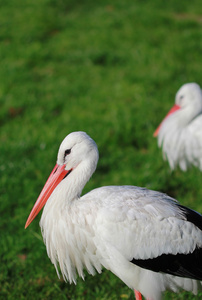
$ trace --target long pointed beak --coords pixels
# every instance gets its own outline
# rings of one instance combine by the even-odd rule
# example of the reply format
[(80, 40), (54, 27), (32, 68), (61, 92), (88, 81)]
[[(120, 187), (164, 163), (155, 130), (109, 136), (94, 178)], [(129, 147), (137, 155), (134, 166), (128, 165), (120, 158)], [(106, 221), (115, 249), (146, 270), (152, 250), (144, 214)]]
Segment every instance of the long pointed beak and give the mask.
[(56, 164), (51, 173), (39, 196), (27, 220), (25, 226), (25, 230), (34, 219), (43, 207), (52, 193), (55, 188), (70, 171), (66, 170), (65, 169), (65, 165), (59, 166), (61, 165)]
[(155, 137), (157, 137), (161, 126), (164, 120), (170, 115), (181, 108), (179, 105), (175, 104), (170, 110), (167, 114), (163, 120), (160, 124), (155, 131), (153, 135)]

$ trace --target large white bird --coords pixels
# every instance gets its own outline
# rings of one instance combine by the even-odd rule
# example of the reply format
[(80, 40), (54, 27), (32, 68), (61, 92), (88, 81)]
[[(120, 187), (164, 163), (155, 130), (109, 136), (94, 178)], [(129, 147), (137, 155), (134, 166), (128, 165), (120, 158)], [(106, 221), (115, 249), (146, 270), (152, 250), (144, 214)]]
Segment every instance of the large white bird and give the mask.
[(153, 136), (158, 136), (158, 143), (159, 147), (162, 147), (164, 159), (168, 160), (171, 170), (175, 169), (178, 165), (184, 172), (191, 164), (202, 170), (202, 92), (199, 85), (195, 83), (186, 83), (177, 92), (175, 100), (175, 104), (158, 127)]
[(111, 271), (123, 281), (130, 288), (135, 289), (136, 298), (141, 300), (141, 294), (148, 299), (157, 300), (161, 298), (161, 293), (167, 289), (177, 292), (181, 288), (196, 294), (202, 279), (202, 216), (193, 210), (182, 206), (174, 199), (162, 193), (134, 186), (108, 186), (95, 189), (81, 197), (80, 196), (83, 188), (95, 170), (97, 165), (99, 154), (95, 142), (84, 132), (73, 132), (66, 136), (59, 148), (57, 162), (31, 212), (26, 223), (25, 228), (30, 224), (45, 204), (40, 224), (48, 255), (59, 275), (58, 264), (64, 280), (76, 283), (77, 274), (84, 279), (84, 268), (91, 274), (100, 273), (103, 267)]

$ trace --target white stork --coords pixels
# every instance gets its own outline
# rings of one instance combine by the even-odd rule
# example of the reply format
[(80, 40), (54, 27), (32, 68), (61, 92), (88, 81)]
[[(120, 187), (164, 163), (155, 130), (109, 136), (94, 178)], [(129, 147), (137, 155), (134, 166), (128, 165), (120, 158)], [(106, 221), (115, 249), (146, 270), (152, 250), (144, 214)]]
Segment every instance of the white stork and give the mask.
[(176, 95), (175, 104), (166, 116), (154, 133), (154, 136), (158, 136), (158, 144), (160, 148), (162, 146), (164, 159), (168, 160), (171, 170), (175, 169), (177, 165), (185, 172), (191, 164), (202, 170), (202, 92), (199, 85), (195, 83), (187, 83), (180, 88)]
[(99, 156), (96, 144), (85, 132), (72, 132), (61, 143), (58, 154), (57, 162), (31, 212), (26, 223), (25, 228), (30, 224), (45, 204), (40, 224), (48, 255), (59, 276), (58, 265), (65, 280), (76, 283), (77, 274), (84, 279), (84, 268), (91, 274), (100, 273), (103, 267), (111, 271), (118, 277), (130, 288), (135, 290), (136, 299), (141, 299), (141, 294), (148, 299), (153, 300), (161, 299), (161, 293), (167, 289), (177, 292), (181, 288), (196, 294), (202, 279), (202, 216), (193, 210), (182, 206), (174, 199), (162, 193), (134, 186), (108, 186), (95, 189), (81, 197), (80, 196), (83, 188), (92, 175), (96, 168)]

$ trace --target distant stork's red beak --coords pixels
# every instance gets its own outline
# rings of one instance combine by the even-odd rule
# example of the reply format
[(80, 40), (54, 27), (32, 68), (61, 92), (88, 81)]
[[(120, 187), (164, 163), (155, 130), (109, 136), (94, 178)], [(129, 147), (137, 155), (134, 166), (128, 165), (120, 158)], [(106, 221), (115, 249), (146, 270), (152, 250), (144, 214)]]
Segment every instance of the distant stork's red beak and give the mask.
[(155, 131), (153, 135), (155, 137), (157, 137), (161, 126), (163, 121), (170, 115), (182, 107), (178, 106), (180, 105), (175, 104), (170, 110), (167, 114), (163, 120), (160, 124)]
[(25, 227), (26, 229), (29, 225), (34, 219), (43, 207), (52, 193), (53, 191), (56, 187), (67, 174), (71, 171), (65, 170), (65, 165), (59, 166), (61, 165), (56, 164), (51, 173), (39, 196), (29, 216), (25, 225)]

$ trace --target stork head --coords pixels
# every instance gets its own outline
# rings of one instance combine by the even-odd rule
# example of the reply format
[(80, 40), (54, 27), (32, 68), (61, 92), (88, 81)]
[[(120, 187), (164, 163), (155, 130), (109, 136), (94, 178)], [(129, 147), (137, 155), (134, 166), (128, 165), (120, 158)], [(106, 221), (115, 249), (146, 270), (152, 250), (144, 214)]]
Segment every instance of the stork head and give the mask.
[(57, 162), (50, 175), (35, 204), (29, 216), (25, 225), (26, 229), (43, 207), (56, 187), (59, 185), (62, 180), (71, 175), (70, 174), (75, 172), (75, 170), (79, 170), (81, 174), (80, 173), (81, 178), (83, 175), (83, 181), (80, 182), (82, 186), (82, 182), (86, 183), (96, 168), (99, 156), (99, 155), (96, 143), (84, 132), (78, 131), (80, 132), (73, 132), (66, 136), (60, 145), (57, 158)]
[(84, 163), (86, 162), (91, 164), (91, 168), (93, 168), (93, 172), (95, 170), (99, 156), (97, 146), (93, 139), (84, 132), (80, 131), (76, 132), (73, 132), (66, 136), (64, 140), (62, 142), (59, 148), (57, 159), (57, 164), (63, 166), (61, 165), (65, 165), (65, 170), (69, 171), (75, 169), (81, 162)]
[(172, 107), (158, 127), (154, 133), (154, 137), (158, 136), (160, 128), (161, 128), (163, 122), (171, 115), (175, 112), (179, 110), (182, 111), (181, 118), (183, 123), (188, 123), (196, 116), (202, 111), (202, 92), (199, 85), (195, 83), (188, 83), (186, 84), (185, 84), (180, 88), (176, 94), (174, 107)]
[(199, 85), (195, 83), (188, 83), (186, 84), (185, 84), (180, 88), (176, 94), (175, 100), (175, 104), (181, 107), (181, 108), (192, 107), (194, 108), (197, 114), (201, 112), (202, 110), (202, 93), (201, 89)]

